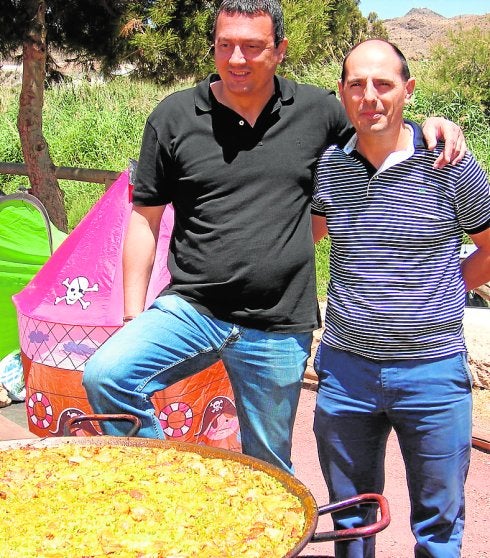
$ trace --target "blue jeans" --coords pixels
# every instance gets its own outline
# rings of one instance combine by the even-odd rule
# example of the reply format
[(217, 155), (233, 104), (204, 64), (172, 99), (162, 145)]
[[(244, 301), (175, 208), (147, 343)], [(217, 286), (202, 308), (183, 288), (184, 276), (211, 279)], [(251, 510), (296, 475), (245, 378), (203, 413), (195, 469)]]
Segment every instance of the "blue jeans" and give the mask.
[[(342, 500), (356, 494), (370, 492), (383, 493), (385, 478), (384, 461), (388, 435), (393, 427), (396, 433), (405, 464), (411, 508), (411, 527), (416, 540), (415, 557), (455, 558), (460, 556), (464, 522), (464, 486), (469, 466), (471, 445), (472, 382), (465, 353), (439, 359), (421, 360), (373, 361), (354, 354), (337, 350), (322, 344), (315, 357), (315, 367), (319, 376), (319, 386), (314, 423), (320, 462), (332, 501)], [(370, 558), (375, 556), (375, 539), (370, 538), (335, 543), (335, 556), (339, 558)], [(360, 526), (375, 519), (377, 511), (360, 507), (337, 513), (334, 517), (335, 528), (340, 529)]]
[[(142, 426), (138, 436), (163, 439), (164, 434), (150, 399), (153, 393), (202, 370), (222, 359), (233, 387), (240, 426), (242, 448), (244, 452), (292, 472), (291, 455), (292, 431), (298, 404), (302, 379), (311, 348), (312, 336), (311, 332), (290, 334), (266, 332), (242, 327), (203, 315), (179, 296), (160, 296), (149, 309), (127, 324), (100, 347), (86, 364), (82, 382), (95, 413), (129, 413), (141, 418)], [(104, 425), (104, 433), (111, 435), (124, 435), (128, 425), (115, 421)]]

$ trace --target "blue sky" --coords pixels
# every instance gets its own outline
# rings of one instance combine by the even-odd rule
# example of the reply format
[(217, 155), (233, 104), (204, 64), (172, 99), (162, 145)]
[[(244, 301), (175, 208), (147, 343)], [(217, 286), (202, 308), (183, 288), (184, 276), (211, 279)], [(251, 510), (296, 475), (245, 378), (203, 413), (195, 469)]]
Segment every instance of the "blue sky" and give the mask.
[(373, 11), (377, 13), (380, 19), (387, 19), (399, 17), (404, 15), (413, 8), (427, 8), (445, 17), (452, 17), (465, 14), (480, 14), (490, 13), (490, 0), (411, 0), (398, 2), (391, 0), (360, 0), (359, 8), (364, 16), (366, 16)]

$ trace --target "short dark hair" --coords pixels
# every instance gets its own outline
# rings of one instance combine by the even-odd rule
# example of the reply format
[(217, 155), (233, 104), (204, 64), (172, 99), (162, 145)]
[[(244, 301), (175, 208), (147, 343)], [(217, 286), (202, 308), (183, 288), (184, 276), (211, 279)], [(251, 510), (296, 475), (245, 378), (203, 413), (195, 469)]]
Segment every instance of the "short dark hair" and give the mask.
[(408, 81), (411, 77), (409, 68), (408, 63), (404, 55), (398, 47), (394, 44), (384, 39), (379, 38), (371, 38), (362, 41), (357, 44), (350, 49), (345, 56), (342, 65), (341, 82), (344, 83), (346, 75), (346, 64), (347, 60), (350, 55), (356, 48), (365, 43), (371, 41), (379, 41), (384, 43), (390, 46), (393, 50), (399, 59), (401, 63), (401, 75), (404, 82)]
[(284, 22), (284, 18), (282, 8), (279, 0), (223, 0), (217, 10), (214, 22), (212, 36), (215, 38), (216, 27), (218, 18), (221, 13), (232, 14), (236, 13), (249, 15), (266, 14), (270, 15), (273, 23), (274, 33), (274, 42), (276, 47), (285, 39)]

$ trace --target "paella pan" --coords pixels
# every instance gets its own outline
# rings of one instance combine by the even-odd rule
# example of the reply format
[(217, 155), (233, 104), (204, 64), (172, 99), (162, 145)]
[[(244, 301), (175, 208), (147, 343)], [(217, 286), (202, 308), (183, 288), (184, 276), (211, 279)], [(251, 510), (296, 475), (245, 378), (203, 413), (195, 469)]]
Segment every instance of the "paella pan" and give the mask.
[[(126, 437), (97, 436), (93, 437), (70, 437), (10, 443), (0, 448), (0, 556), (12, 558), (34, 556), (57, 558), (76, 558), (101, 556), (127, 558), (181, 558), (202, 557), (289, 558), (297, 555), (310, 542), (370, 536), (386, 527), (389, 522), (388, 504), (380, 494), (360, 495), (347, 501), (318, 508), (309, 490), (293, 476), (260, 460), (238, 453), (182, 442)], [(379, 506), (381, 517), (375, 524), (353, 530), (316, 533), (318, 516), (360, 503), (372, 503)]]

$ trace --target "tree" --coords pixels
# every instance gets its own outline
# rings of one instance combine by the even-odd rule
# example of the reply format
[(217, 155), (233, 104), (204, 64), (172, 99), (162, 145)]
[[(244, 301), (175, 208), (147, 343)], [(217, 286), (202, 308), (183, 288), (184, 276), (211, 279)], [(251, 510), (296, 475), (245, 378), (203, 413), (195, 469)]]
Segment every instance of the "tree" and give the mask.
[(63, 231), (67, 230), (66, 213), (63, 202), (63, 195), (55, 175), (55, 167), (51, 159), (48, 146), (42, 132), (42, 112), (46, 75), (56, 74), (56, 65), (50, 53), (52, 49), (58, 49), (77, 58), (81, 64), (97, 59), (102, 63), (102, 71), (107, 71), (116, 64), (125, 51), (126, 43), (119, 38), (120, 21), (128, 2), (123, 0), (72, 0), (68, 2), (61, 0), (3, 0), (0, 15), (0, 53), (4, 56), (20, 56), (23, 63), (22, 85), (19, 104), (18, 127), (24, 160), (27, 168), (32, 194), (39, 198), (46, 208), (54, 224)]
[(282, 4), (284, 11), (286, 33), (289, 42), (286, 59), (283, 65), (283, 71), (295, 73), (301, 68), (320, 60), (331, 57), (330, 46), (332, 42), (332, 37), (328, 25), (332, 0), (283, 0)]
[(370, 28), (369, 31), (369, 36), (372, 38), (381, 38), (388, 39), (388, 33), (382, 22), (376, 12), (369, 12), (367, 19)]
[(44, 81), (46, 62), (46, 41), (45, 8), (44, 3), (31, 2), (26, 11), (29, 16), (29, 20), (23, 45), (23, 78), (19, 104), (18, 126), (24, 158), (27, 168), (33, 194), (38, 197), (51, 212), (51, 218), (57, 227), (66, 231), (66, 222), (63, 218), (63, 203), (62, 194), (56, 179), (54, 166), (49, 155), (48, 147), (42, 132), (42, 116), (37, 107), (43, 104)]
[(211, 29), (216, 1), (206, 0), (191, 1), (187, 0), (146, 0), (131, 2), (126, 14), (126, 21), (121, 33), (128, 41), (130, 48), (128, 59), (135, 67), (134, 76), (151, 80), (158, 83), (171, 83), (187, 77), (201, 77), (213, 69), (213, 59), (210, 54), (212, 42)]
[(364, 39), (372, 37), (379, 38), (387, 38), (387, 32), (382, 23), (375, 12), (371, 12), (367, 18), (363, 17), (359, 7), (359, 0), (330, 0), (330, 16), (328, 20), (328, 29), (329, 33), (332, 38), (331, 48), (336, 60), (341, 60), (348, 50), (353, 46)]

